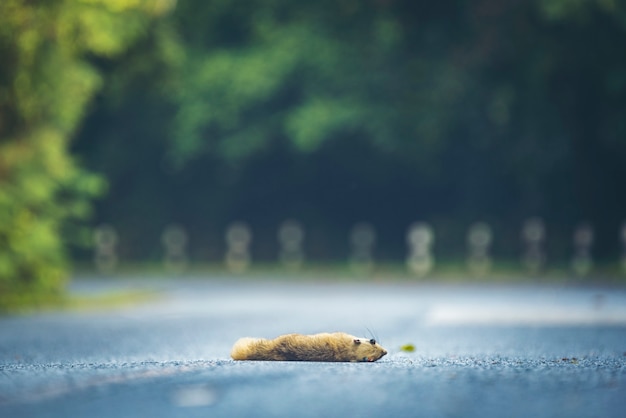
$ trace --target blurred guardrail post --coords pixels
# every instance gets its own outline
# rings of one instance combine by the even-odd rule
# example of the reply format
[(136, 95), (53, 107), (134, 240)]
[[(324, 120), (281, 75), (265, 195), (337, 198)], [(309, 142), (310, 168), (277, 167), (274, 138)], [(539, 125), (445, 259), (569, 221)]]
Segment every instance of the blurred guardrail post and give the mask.
[(369, 272), (373, 269), (374, 265), (373, 248), (374, 250), (376, 239), (376, 232), (374, 228), (371, 224), (364, 222), (354, 225), (350, 233), (350, 241), (351, 247), (350, 264), (353, 269), (358, 272)]
[(165, 228), (162, 234), (161, 239), (164, 249), (164, 266), (167, 271), (174, 273), (181, 273), (187, 268), (188, 264), (187, 248), (188, 236), (184, 228), (180, 225), (172, 224)]
[(585, 276), (590, 272), (593, 266), (593, 262), (591, 252), (594, 236), (593, 228), (588, 224), (580, 224), (574, 231), (573, 237), (574, 253), (572, 260), (572, 269), (575, 274), (579, 276)]
[(434, 231), (428, 223), (421, 222), (410, 225), (407, 235), (407, 242), (409, 246), (409, 253), (407, 259), (407, 266), (410, 272), (419, 277), (423, 277), (429, 273), (434, 267), (435, 261), (432, 252), (432, 247), (435, 238)]
[(118, 263), (117, 247), (118, 239), (118, 234), (112, 226), (103, 223), (95, 228), (93, 237), (94, 241), (94, 261), (95, 267), (98, 272), (108, 274), (112, 273), (116, 270)]
[(490, 226), (483, 222), (476, 222), (469, 227), (467, 235), (467, 241), (468, 251), (467, 266), (470, 273), (475, 276), (486, 276), (490, 271), (492, 263), (489, 251), (492, 240), (492, 230)]
[(283, 266), (292, 270), (298, 270), (302, 267), (305, 258), (303, 248), (303, 244), (305, 236), (305, 231), (301, 224), (297, 221), (289, 219), (285, 221), (279, 226), (277, 236), (280, 248), (279, 251), (279, 259)]
[[(427, 222), (415, 222), (407, 229), (406, 240), (408, 247), (406, 265), (409, 272), (418, 277), (427, 276), (435, 267), (433, 248), (436, 233)], [(488, 275), (493, 267), (492, 247), (494, 234), (490, 225), (485, 222), (475, 222), (469, 226), (466, 236), (467, 253), (466, 258), (467, 273), (478, 277)], [(528, 218), (522, 225), (521, 238), (523, 246), (521, 261), (528, 274), (537, 275), (544, 270), (546, 263), (546, 228), (541, 217)], [(232, 222), (225, 230), (226, 251), (224, 257), (225, 266), (232, 272), (246, 272), (252, 263), (251, 248), (253, 236), (251, 229), (245, 222)], [(301, 269), (305, 261), (304, 241), (306, 234), (301, 223), (293, 219), (287, 219), (280, 224), (277, 230), (278, 250), (278, 260), (284, 267), (294, 271)], [(351, 268), (360, 273), (371, 272), (375, 266), (374, 252), (377, 241), (377, 233), (372, 223), (362, 222), (354, 225), (349, 233), (350, 252), (348, 262)], [(181, 273), (189, 267), (189, 236), (185, 228), (177, 224), (171, 224), (165, 227), (161, 235), (164, 268), (171, 273)], [(115, 272), (119, 266), (118, 244), (119, 236), (115, 228), (108, 224), (102, 224), (94, 228), (93, 237), (94, 248), (93, 261), (97, 272), (107, 274)], [(581, 223), (574, 229), (572, 237), (573, 254), (570, 260), (571, 273), (580, 277), (588, 275), (593, 271), (594, 263), (592, 251), (595, 237), (593, 227), (587, 223)], [(619, 263), (621, 272), (626, 275), (626, 221), (619, 230), (619, 238), (622, 249)]]
[(227, 247), (225, 259), (225, 263), (228, 269), (233, 272), (244, 272), (250, 267), (251, 259), (249, 247), (252, 241), (252, 231), (246, 223), (242, 222), (235, 222), (230, 225), (227, 228), (225, 236)]
[(622, 245), (622, 250), (621, 263), (622, 273), (626, 274), (626, 223), (625, 221), (622, 225), (620, 232), (620, 237)]
[(523, 225), (521, 235), (525, 247), (524, 252), (522, 257), (522, 261), (525, 267), (530, 274), (537, 274), (542, 271), (546, 261), (546, 256), (544, 250), (544, 242), (546, 238), (546, 232), (543, 220), (540, 218), (536, 217), (528, 219)]

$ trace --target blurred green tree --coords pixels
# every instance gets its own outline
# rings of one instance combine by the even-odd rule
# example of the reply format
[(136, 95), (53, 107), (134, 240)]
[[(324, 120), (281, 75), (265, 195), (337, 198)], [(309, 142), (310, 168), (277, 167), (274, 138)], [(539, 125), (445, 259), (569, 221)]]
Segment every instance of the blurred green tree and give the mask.
[(154, 255), (145, 250), (165, 223), (175, 221), (190, 225), (195, 232), (211, 224), (214, 229), (238, 216), (267, 229), (281, 217), (300, 215), (316, 229), (326, 222), (339, 241), (349, 224), (367, 217), (402, 245), (403, 229), (417, 217), (433, 221), (446, 234), (460, 245), (440, 244), (449, 254), (463, 252), (464, 227), (480, 218), (494, 223), (509, 257), (517, 250), (520, 224), (526, 217), (540, 215), (551, 225), (550, 239), (568, 251), (572, 224), (585, 219), (598, 227), (599, 242), (607, 242), (615, 254), (618, 244), (614, 234), (626, 211), (622, 185), (626, 177), (626, 118), (626, 58), (621, 51), (626, 35), (626, 11), (621, 1), (605, 0), (572, 3), (566, 0), (491, 0), (443, 2), (404, 0), (324, 0), (306, 4), (281, 0), (180, 1), (167, 23), (126, 55), (122, 65), (100, 65), (108, 80), (98, 108), (89, 116), (76, 151), (111, 180), (111, 196), (99, 208), (101, 218), (120, 224), (125, 230), (129, 258)]
[(169, 11), (174, 2), (166, 0), (61, 0), (41, 1), (5, 0), (0, 3), (0, 133), (0, 310), (23, 305), (47, 301), (60, 296), (68, 273), (66, 246), (68, 242), (89, 240), (80, 222), (90, 214), (90, 199), (104, 191), (106, 182), (100, 176), (87, 172), (68, 154), (69, 143), (81, 121), (94, 94), (102, 85), (101, 75), (91, 61), (97, 57), (114, 58), (145, 33), (153, 19)]

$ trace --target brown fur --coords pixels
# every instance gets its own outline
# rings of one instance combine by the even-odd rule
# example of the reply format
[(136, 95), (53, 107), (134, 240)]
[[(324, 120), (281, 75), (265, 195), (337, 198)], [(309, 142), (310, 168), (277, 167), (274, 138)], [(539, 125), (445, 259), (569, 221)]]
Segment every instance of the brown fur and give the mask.
[(340, 332), (310, 335), (292, 334), (280, 336), (272, 340), (253, 338), (241, 338), (234, 345), (231, 352), (231, 357), (235, 360), (301, 361), (338, 362), (373, 362), (386, 355), (387, 351), (372, 339), (360, 338)]

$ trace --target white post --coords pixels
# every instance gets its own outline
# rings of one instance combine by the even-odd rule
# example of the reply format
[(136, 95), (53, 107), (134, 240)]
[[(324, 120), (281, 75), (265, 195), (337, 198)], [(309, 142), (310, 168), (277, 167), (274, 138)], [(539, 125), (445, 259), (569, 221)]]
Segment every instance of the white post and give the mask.
[(476, 222), (470, 226), (467, 236), (468, 254), (467, 264), (470, 274), (477, 276), (486, 276), (490, 271), (492, 263), (489, 251), (492, 240), (492, 231), (489, 225), (483, 222)]
[(187, 268), (188, 264), (187, 248), (188, 236), (184, 228), (175, 224), (173, 224), (166, 227), (163, 232), (161, 237), (161, 241), (164, 247), (164, 266), (167, 271), (174, 273), (181, 273)]
[(104, 224), (95, 228), (93, 237), (95, 249), (94, 252), (94, 263), (97, 271), (101, 273), (109, 274), (114, 272), (117, 268), (119, 259), (117, 253), (118, 234), (112, 226)]
[(286, 268), (293, 270), (298, 270), (302, 267), (304, 260), (303, 242), (305, 237), (304, 229), (299, 222), (292, 220), (285, 220), (279, 227), (277, 235), (280, 247), (279, 252), (279, 259)]
[(376, 233), (374, 228), (371, 224), (363, 222), (355, 225), (352, 229), (350, 235), (351, 252), (350, 261), (351, 267), (358, 272), (370, 272), (374, 266), (373, 250), (375, 246), (376, 237)]
[(622, 254), (621, 261), (622, 271), (625, 275), (626, 273), (626, 222), (624, 222), (621, 228), (620, 235), (621, 240), (622, 244)]
[(423, 277), (430, 273), (434, 267), (435, 261), (432, 252), (432, 247), (435, 237), (434, 232), (428, 223), (419, 222), (412, 225), (409, 229), (407, 235), (407, 242), (409, 246), (409, 253), (407, 259), (407, 266), (410, 272), (419, 277)]
[(242, 222), (234, 222), (227, 228), (225, 238), (226, 238), (227, 250), (225, 258), (225, 262), (228, 269), (231, 271), (240, 273), (248, 269), (251, 262), (251, 258), (249, 249), (252, 239), (252, 233), (248, 225)]
[(573, 235), (574, 255), (572, 259), (572, 269), (577, 276), (585, 276), (590, 273), (593, 266), (593, 262), (591, 254), (591, 248), (593, 243), (594, 235), (593, 228), (588, 224), (580, 224), (575, 230)]
[(541, 272), (545, 266), (546, 258), (544, 251), (544, 244), (546, 236), (546, 231), (542, 218), (529, 218), (524, 224), (522, 228), (522, 240), (524, 241), (525, 249), (522, 257), (522, 261), (528, 272), (533, 275)]

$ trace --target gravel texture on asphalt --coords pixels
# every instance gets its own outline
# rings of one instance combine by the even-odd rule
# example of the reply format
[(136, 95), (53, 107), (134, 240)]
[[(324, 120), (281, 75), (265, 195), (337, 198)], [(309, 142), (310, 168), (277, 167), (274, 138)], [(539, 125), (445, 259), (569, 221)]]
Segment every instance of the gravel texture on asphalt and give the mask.
[[(622, 288), (525, 285), (436, 285), (397, 283), (300, 283), (277, 281), (239, 281), (219, 280), (153, 281), (76, 281), (72, 290), (77, 293), (98, 293), (120, 288), (145, 288), (160, 292), (159, 299), (134, 307), (82, 312), (60, 312), (0, 318), (0, 417), (137, 417), (328, 416), (503, 417), (623, 417), (626, 410), (626, 291)], [(228, 357), (231, 346), (239, 336), (272, 337), (289, 332), (312, 333), (338, 330), (369, 337), (375, 334), (390, 354), (375, 363), (234, 362)], [(414, 345), (414, 353), (400, 350), (404, 345)]]

